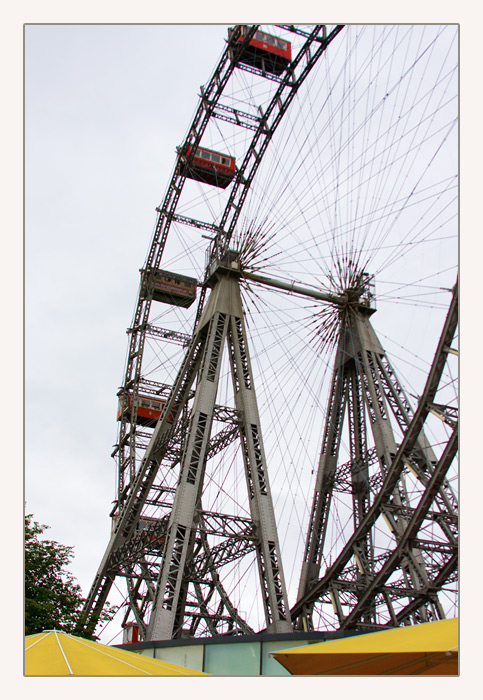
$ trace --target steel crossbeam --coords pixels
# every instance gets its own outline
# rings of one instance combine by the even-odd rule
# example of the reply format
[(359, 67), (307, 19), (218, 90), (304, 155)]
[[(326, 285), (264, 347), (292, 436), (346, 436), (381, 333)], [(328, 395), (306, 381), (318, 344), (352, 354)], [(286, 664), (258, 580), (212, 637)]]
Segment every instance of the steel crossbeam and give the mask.
[[(264, 118), (259, 114), (251, 114), (229, 106), (218, 103), (212, 113), (213, 117), (244, 128), (257, 131)], [(237, 67), (240, 69), (244, 69), (248, 67), (241, 64)], [(267, 73), (265, 77), (269, 77)]]

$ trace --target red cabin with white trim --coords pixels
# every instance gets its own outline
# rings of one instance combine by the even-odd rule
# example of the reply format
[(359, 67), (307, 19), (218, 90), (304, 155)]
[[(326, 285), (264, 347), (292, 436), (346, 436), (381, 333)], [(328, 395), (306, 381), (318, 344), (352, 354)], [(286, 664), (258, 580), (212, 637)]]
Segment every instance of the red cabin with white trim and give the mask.
[[(153, 427), (158, 420), (165, 404), (164, 400), (159, 399), (152, 397), (139, 395), (137, 398), (137, 407), (136, 424)], [(124, 393), (119, 396), (117, 419), (119, 422), (123, 415), (127, 416), (127, 420), (131, 423), (132, 407), (133, 398), (131, 393)]]
[[(279, 75), (287, 68), (291, 61), (291, 43), (270, 34), (257, 30), (240, 58), (240, 62), (254, 67), (266, 72)], [(247, 25), (242, 25), (238, 41), (239, 43), (243, 41), (249, 28)], [(234, 29), (229, 27), (228, 34), (230, 39)]]
[(235, 175), (235, 158), (228, 155), (204, 148), (199, 147), (193, 151), (193, 146), (189, 143), (180, 159), (180, 174), (189, 178), (225, 189), (231, 182)]

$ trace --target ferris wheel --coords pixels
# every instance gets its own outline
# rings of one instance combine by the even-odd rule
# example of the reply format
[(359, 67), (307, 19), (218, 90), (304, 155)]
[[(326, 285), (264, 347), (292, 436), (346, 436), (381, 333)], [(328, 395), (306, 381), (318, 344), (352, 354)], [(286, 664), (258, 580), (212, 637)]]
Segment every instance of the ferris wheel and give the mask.
[(92, 631), (115, 581), (125, 585), (124, 625), (134, 621), (144, 639), (293, 630), (375, 629), (455, 616), (457, 603), (457, 196), (458, 38), (456, 26), (239, 25), (227, 29), (226, 46), (210, 80), (201, 88), (199, 107), (182, 143), (178, 144), (172, 178), (158, 212), (151, 244), (142, 267), (118, 408), (118, 440), (113, 453), (118, 474), (112, 534), (86, 604), (82, 624)]

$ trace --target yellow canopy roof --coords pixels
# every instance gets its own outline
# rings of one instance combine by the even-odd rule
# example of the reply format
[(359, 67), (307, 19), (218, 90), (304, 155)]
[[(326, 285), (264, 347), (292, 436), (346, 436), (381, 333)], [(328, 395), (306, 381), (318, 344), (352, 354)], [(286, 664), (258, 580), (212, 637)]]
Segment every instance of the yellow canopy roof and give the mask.
[(314, 644), (271, 653), (292, 675), (458, 675), (458, 618), (427, 623)]
[(46, 631), (25, 637), (25, 675), (30, 676), (46, 675), (51, 676), (77, 675), (82, 676), (151, 676), (156, 675), (177, 676), (208, 675), (201, 672), (131, 652), (66, 634), (59, 631)]

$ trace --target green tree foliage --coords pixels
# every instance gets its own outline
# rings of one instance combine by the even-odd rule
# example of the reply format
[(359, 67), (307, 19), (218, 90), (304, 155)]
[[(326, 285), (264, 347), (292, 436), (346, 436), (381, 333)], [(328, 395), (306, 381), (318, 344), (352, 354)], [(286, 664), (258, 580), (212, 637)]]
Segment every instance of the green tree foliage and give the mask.
[[(44, 531), (48, 526), (40, 524), (33, 520), (33, 515), (28, 513), (25, 517), (25, 635), (32, 634), (47, 630), (57, 629), (69, 633), (73, 633), (85, 600), (82, 596), (80, 587), (67, 568), (73, 558), (73, 548), (41, 537)], [(109, 606), (100, 619), (100, 622), (110, 620), (115, 612), (114, 608)]]

